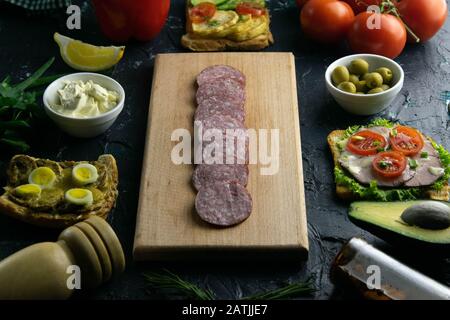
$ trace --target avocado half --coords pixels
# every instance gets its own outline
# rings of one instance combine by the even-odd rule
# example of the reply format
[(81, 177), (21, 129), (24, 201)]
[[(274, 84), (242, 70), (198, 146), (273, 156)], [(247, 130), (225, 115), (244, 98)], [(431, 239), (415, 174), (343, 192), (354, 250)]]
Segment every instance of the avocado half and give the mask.
[[(404, 210), (413, 205), (421, 203), (423, 201), (385, 202), (370, 202), (362, 201), (352, 203), (349, 210), (349, 216), (351, 221), (360, 227), (387, 241), (402, 245), (416, 245), (420, 247), (446, 250), (450, 249), (450, 227), (442, 230), (431, 230), (409, 225), (403, 222), (400, 217)], [(450, 203), (442, 202), (445, 204), (450, 207)]]

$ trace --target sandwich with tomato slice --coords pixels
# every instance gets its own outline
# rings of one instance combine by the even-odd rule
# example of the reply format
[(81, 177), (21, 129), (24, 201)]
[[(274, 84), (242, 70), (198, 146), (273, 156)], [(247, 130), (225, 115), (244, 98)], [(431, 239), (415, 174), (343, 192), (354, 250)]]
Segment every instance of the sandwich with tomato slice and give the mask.
[(186, 34), (182, 37), (181, 42), (183, 46), (194, 51), (223, 51), (228, 49), (233, 50), (260, 50), (270, 45), (273, 41), (273, 37), (270, 31), (270, 20), (268, 10), (264, 0), (187, 0), (186, 21)]
[(419, 130), (382, 119), (377, 119), (366, 126), (354, 126), (344, 130), (335, 130), (329, 134), (328, 141), (333, 157), (335, 166), (334, 171), (336, 186), (336, 191), (339, 197), (350, 200), (401, 201), (419, 199), (428, 199), (448, 201), (450, 189), (447, 182), (450, 177), (450, 153), (431, 139), (424, 136)]

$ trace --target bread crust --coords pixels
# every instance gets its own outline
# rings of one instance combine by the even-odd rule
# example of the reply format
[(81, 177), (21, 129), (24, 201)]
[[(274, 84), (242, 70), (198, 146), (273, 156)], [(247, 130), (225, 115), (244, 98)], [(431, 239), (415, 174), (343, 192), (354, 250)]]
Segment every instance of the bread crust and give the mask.
[[(232, 50), (239, 51), (257, 51), (265, 48), (274, 43), (274, 39), (272, 34), (270, 31), (265, 34), (263, 34), (251, 39), (243, 41), (235, 41), (230, 39), (222, 38), (215, 39), (213, 38), (205, 38), (196, 36), (192, 31), (192, 23), (189, 16), (189, 12), (190, 0), (186, 0), (186, 34), (182, 36), (181, 43), (184, 47), (193, 51), (208, 52)], [(269, 26), (270, 24), (270, 18), (269, 20)]]
[[(345, 130), (334, 130), (328, 135), (327, 140), (330, 150), (332, 154), (333, 160), (335, 167), (342, 168), (338, 160), (339, 160), (340, 151), (338, 147), (337, 142), (342, 139), (345, 134)], [(432, 189), (428, 187), (422, 187), (424, 190), (424, 196), (432, 200), (445, 201), (449, 200), (450, 191), (450, 187), (446, 184), (442, 189), (438, 191)], [(353, 193), (350, 189), (342, 185), (336, 184), (336, 193), (341, 199), (350, 201), (361, 200), (358, 196)], [(433, 141), (430, 137), (427, 137), (428, 140)]]
[[(47, 212), (39, 212), (27, 207), (11, 201), (6, 193), (0, 196), (0, 212), (6, 215), (37, 226), (52, 228), (64, 228), (87, 219), (92, 216), (97, 216), (106, 219), (109, 213), (115, 205), (118, 193), (117, 187), (118, 185), (118, 170), (115, 158), (111, 155), (101, 155), (95, 163), (101, 163), (107, 167), (106, 178), (108, 181), (108, 189), (104, 194), (105, 198), (101, 207), (91, 211), (80, 213), (70, 213), (58, 214)], [(27, 157), (34, 161), (38, 161), (40, 159), (20, 155), (20, 157)], [(15, 156), (11, 161), (13, 164), (14, 159), (19, 156)], [(72, 162), (64, 162), (68, 163), (72, 164)]]

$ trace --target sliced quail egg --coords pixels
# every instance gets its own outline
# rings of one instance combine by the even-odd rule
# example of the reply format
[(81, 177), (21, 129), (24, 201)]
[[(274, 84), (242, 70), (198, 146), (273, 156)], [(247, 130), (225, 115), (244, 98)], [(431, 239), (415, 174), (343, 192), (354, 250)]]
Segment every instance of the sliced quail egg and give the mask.
[(36, 198), (40, 196), (42, 190), (40, 186), (36, 184), (26, 184), (16, 187), (14, 190), (15, 195), (22, 198)]
[(66, 190), (65, 197), (66, 201), (72, 204), (82, 206), (88, 206), (92, 205), (93, 201), (93, 195), (91, 191), (86, 189), (78, 188), (74, 188), (67, 191)]
[(43, 189), (51, 188), (55, 182), (56, 180), (56, 175), (54, 171), (48, 167), (40, 167), (38, 168), (33, 170), (29, 176), (28, 181), (31, 184), (35, 184), (39, 186)]
[(96, 167), (90, 164), (86, 163), (82, 163), (75, 166), (72, 171), (72, 177), (75, 183), (82, 186), (96, 182), (98, 178), (98, 172)]

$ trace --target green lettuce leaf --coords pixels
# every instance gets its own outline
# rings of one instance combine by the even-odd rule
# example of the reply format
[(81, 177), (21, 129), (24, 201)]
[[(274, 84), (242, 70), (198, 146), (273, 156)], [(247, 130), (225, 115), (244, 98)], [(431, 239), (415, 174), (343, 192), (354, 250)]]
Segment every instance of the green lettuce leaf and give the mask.
[(439, 191), (440, 190), (447, 184), (450, 177), (450, 154), (443, 146), (438, 144), (433, 141), (432, 144), (438, 153), (441, 161), (441, 163), (444, 169), (444, 175), (439, 179), (432, 185), (432, 189)]
[(418, 199), (422, 196), (423, 192), (420, 188), (387, 189), (386, 190), (378, 188), (377, 183), (375, 180), (371, 182), (369, 186), (364, 186), (358, 182), (353, 178), (349, 176), (340, 168), (337, 165), (334, 169), (335, 180), (336, 184), (341, 185), (346, 187), (363, 200), (390, 201), (399, 201), (414, 200)]

